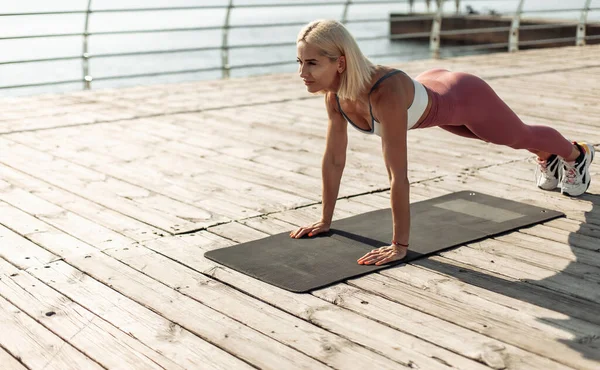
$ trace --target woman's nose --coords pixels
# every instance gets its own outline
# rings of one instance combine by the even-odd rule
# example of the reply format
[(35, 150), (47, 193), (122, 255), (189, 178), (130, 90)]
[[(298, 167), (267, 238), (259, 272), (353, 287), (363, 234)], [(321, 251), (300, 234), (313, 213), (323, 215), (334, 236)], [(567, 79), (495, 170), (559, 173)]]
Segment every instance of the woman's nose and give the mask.
[(306, 70), (305, 65), (300, 65), (299, 68), (299, 75), (302, 79), (303, 78), (307, 76), (308, 76), (308, 74)]

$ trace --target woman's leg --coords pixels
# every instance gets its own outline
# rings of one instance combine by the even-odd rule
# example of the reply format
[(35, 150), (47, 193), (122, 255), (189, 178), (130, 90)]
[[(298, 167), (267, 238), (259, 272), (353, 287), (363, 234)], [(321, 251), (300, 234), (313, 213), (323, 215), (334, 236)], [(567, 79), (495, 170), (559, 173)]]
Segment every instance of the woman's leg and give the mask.
[(461, 123), (477, 137), (494, 144), (505, 145), (517, 149), (525, 149), (537, 154), (540, 158), (545, 159), (554, 154), (570, 161), (577, 157), (578, 151), (574, 145), (556, 130), (550, 127), (541, 125), (527, 125), (503, 102), (486, 82), (475, 76), (463, 73), (452, 73), (452, 77), (455, 81), (450, 92), (454, 97), (455, 108), (454, 121)]
[(425, 84), (434, 92), (435, 110), (431, 117), (423, 126), (456, 126), (455, 132), (471, 137), (469, 133), (463, 129), (463, 125), (475, 136), (485, 141), (518, 149), (525, 149), (537, 154), (539, 158), (541, 174), (536, 183), (541, 188), (549, 190), (559, 185), (559, 167), (563, 173), (560, 183), (562, 193), (574, 196), (582, 195), (589, 186), (591, 180), (589, 168), (594, 156), (594, 147), (585, 143), (572, 143), (553, 128), (541, 125), (527, 125), (502, 101), (488, 84), (478, 77), (468, 74), (436, 70), (426, 76)]
[(469, 129), (464, 125), (458, 126), (445, 125), (441, 125), (440, 128), (457, 135), (468, 138), (482, 140), (481, 138), (476, 135)]

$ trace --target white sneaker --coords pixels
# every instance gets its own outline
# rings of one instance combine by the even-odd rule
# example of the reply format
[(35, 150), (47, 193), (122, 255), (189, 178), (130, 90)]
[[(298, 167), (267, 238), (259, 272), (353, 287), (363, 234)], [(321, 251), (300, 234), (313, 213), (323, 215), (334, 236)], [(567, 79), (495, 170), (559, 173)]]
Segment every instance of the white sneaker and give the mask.
[(595, 151), (593, 146), (586, 143), (580, 143), (574, 142), (578, 147), (581, 153), (579, 157), (575, 161), (571, 162), (562, 161), (563, 163), (563, 174), (561, 180), (561, 193), (571, 196), (578, 196), (584, 193), (588, 189), (591, 182), (591, 178), (589, 168), (593, 160)]
[(547, 190), (554, 190), (559, 184), (560, 172), (562, 168), (561, 160), (558, 156), (553, 154), (547, 160), (543, 160), (537, 159), (538, 166), (536, 169), (536, 178), (537, 186), (542, 189)]

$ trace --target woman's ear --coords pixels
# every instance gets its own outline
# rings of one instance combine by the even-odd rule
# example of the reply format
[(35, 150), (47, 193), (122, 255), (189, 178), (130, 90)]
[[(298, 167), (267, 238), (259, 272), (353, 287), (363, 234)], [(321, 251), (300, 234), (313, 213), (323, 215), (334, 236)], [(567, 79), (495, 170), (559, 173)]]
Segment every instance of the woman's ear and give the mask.
[(344, 57), (343, 55), (339, 57), (337, 62), (338, 66), (337, 67), (338, 73), (341, 73), (345, 71), (346, 67), (346, 63), (345, 56)]

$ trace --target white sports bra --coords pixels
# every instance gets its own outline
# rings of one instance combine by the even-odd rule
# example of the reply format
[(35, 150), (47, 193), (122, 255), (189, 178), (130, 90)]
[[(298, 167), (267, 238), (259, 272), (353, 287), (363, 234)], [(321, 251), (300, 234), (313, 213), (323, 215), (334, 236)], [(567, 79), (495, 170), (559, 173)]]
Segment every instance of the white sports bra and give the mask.
[[(415, 126), (419, 119), (427, 108), (428, 100), (429, 99), (425, 87), (417, 81), (411, 78), (414, 86), (414, 99), (407, 111), (408, 116), (407, 123), (407, 129), (410, 129)], [(364, 130), (355, 125), (346, 115), (342, 110), (341, 107), (338, 96), (336, 94), (336, 100), (338, 104), (338, 107), (343, 116), (354, 128), (363, 133), (368, 134), (374, 134), (380, 136), (380, 123), (374, 119), (372, 112), (372, 108), (370, 104), (370, 94), (383, 80), (397, 73), (405, 73), (400, 70), (394, 70), (387, 73), (376, 81), (369, 93), (369, 109), (372, 121), (371, 126), (371, 130)]]

